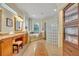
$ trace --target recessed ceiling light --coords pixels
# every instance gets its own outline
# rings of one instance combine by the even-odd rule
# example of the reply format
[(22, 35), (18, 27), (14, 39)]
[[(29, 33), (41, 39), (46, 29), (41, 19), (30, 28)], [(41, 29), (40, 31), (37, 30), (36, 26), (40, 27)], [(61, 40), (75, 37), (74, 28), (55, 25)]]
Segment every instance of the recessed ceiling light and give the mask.
[(57, 11), (57, 9), (54, 9), (54, 11)]

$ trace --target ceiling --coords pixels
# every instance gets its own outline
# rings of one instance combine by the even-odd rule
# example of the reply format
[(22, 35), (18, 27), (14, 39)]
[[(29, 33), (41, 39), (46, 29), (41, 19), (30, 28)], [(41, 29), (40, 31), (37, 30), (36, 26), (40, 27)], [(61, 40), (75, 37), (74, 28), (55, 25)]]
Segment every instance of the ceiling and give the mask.
[[(49, 3), (16, 3), (16, 6), (22, 11), (24, 11), (22, 12), (26, 14), (27, 12), (31, 18), (36, 18), (37, 19), (51, 16), (56, 16), (57, 14), (57, 12), (60, 6), (58, 5), (63, 5), (63, 4)], [(58, 8), (58, 6), (59, 6), (59, 7)]]

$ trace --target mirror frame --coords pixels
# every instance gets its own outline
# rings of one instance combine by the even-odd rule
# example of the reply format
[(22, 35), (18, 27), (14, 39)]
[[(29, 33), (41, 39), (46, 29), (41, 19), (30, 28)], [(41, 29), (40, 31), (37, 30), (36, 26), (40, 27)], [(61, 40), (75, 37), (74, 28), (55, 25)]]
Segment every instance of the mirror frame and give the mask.
[[(19, 29), (21, 30), (16, 30), (16, 17), (14, 17), (14, 30), (15, 32), (20, 31), (22, 31), (22, 28)], [(23, 26), (23, 21), (22, 24)], [(20, 21), (19, 20), (19, 22), (20, 22)]]

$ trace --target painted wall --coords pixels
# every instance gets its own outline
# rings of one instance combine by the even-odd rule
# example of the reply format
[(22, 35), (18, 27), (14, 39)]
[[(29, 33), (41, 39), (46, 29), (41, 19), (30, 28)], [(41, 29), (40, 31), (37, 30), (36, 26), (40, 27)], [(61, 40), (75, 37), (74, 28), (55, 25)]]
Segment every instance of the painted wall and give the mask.
[(13, 3), (6, 3), (7, 5), (15, 11), (16, 11), (19, 16), (24, 17), (24, 15), (22, 11)]
[[(14, 14), (13, 14), (9, 11), (3, 8), (2, 9), (2, 26), (1, 31), (3, 32), (7, 32), (14, 31), (14, 27), (10, 27), (6, 26), (6, 18), (8, 18), (12, 19), (13, 23), (14, 21)], [(14, 26), (14, 23), (13, 24)]]
[[(2, 25), (1, 32), (14, 32), (14, 18), (15, 14), (14, 14), (5, 8), (1, 7), (2, 11)], [(6, 18), (8, 18), (12, 19), (13, 23), (13, 27), (10, 27), (6, 26)], [(18, 15), (21, 16), (22, 15), (23, 16), (22, 12), (21, 14), (19, 10), (18, 12), (18, 8), (17, 11), (15, 10)], [(11, 6), (9, 4), (8, 6), (11, 8)], [(14, 10), (13, 6), (12, 9)], [(19, 14), (17, 13), (19, 12)], [(15, 8), (16, 8), (16, 7), (15, 6)]]

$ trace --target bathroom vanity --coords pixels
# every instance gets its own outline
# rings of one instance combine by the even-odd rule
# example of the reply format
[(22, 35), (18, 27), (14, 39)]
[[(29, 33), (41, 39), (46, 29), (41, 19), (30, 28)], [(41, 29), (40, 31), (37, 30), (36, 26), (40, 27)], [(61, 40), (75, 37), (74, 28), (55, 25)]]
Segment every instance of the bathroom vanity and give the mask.
[(12, 34), (4, 35), (0, 35), (0, 56), (12, 56), (13, 54), (13, 47), (12, 44), (13, 46), (13, 41), (16, 40), (22, 40), (23, 41), (23, 45), (25, 45), (27, 43), (28, 39), (28, 33), (15, 33), (17, 34)]

